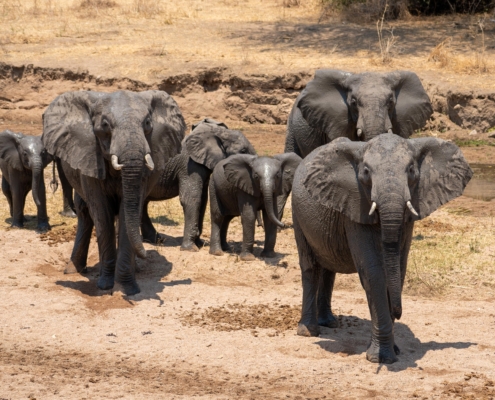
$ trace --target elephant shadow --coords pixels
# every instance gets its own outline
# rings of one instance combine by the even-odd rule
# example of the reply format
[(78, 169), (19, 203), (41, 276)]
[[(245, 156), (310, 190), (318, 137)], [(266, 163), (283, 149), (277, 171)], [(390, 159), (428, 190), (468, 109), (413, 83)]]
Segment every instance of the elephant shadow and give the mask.
[[(321, 348), (329, 352), (346, 356), (360, 354), (365, 354), (370, 340), (371, 330), (371, 321), (350, 315), (352, 316), (339, 316), (339, 328), (335, 329), (321, 327), (321, 331), (320, 338), (325, 339), (316, 342)], [(396, 322), (394, 327), (395, 335), (395, 341), (401, 351), (398, 357), (398, 362), (391, 364), (380, 364), (377, 373), (382, 366), (386, 366), (389, 371), (393, 372), (397, 372), (412, 368), (418, 367), (417, 361), (421, 360), (428, 351), (437, 351), (452, 348), (460, 350), (468, 348), (477, 344), (472, 342), (440, 342), (434, 341), (422, 342), (414, 334), (408, 326), (404, 323)]]
[[(143, 260), (137, 259), (136, 277), (141, 290), (139, 294), (131, 296), (125, 298), (129, 300), (137, 301), (154, 299), (159, 301), (161, 306), (163, 302), (159, 295), (166, 287), (180, 285), (188, 285), (192, 284), (191, 279), (186, 279), (167, 282), (161, 282), (162, 279), (170, 274), (174, 265), (170, 262), (161, 254), (156, 250), (147, 250), (147, 259)], [(89, 279), (76, 281), (70, 280), (59, 280), (55, 282), (57, 285), (77, 291), (84, 295), (91, 297), (96, 297), (111, 293), (118, 288), (117, 284), (112, 290), (102, 290), (97, 287), (100, 265), (98, 263), (93, 266), (87, 266), (87, 273), (83, 275)]]
[[(272, 257), (261, 257), (261, 253), (263, 250), (264, 244), (264, 240), (255, 240), (255, 246), (253, 251), (254, 256), (258, 259), (262, 259), (266, 265), (273, 266), (280, 266), (280, 262), (289, 254), (287, 253), (283, 253), (275, 251), (275, 255)], [(242, 245), (242, 241), (238, 242), (230, 241), (228, 243), (232, 249), (227, 253), (234, 255), (238, 255), (241, 253)]]

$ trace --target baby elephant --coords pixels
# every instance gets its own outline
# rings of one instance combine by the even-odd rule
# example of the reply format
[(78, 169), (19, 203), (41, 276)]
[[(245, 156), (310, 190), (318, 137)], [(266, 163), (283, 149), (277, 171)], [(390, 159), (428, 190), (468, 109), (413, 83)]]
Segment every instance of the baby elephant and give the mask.
[(46, 199), (45, 186), (43, 176), (43, 171), (46, 166), (51, 160), (50, 156), (46, 152), (39, 136), (26, 136), (20, 133), (15, 133), (7, 130), (0, 133), (0, 168), (2, 172), (2, 190), (8, 200), (12, 222), (11, 226), (22, 228), (24, 221), (24, 212), (25, 200), (28, 193), (31, 189), (38, 210), (37, 217), (38, 220), (37, 231), (45, 231), (50, 229), (46, 208)]
[(273, 257), (277, 231), (277, 227), (284, 227), (283, 223), (277, 218), (277, 196), (290, 192), (295, 171), (301, 161), (300, 157), (293, 153), (286, 153), (268, 157), (261, 157), (240, 154), (232, 156), (218, 163), (213, 172), (209, 187), (211, 206), (210, 204), (212, 229), (211, 233), (210, 254), (221, 255), (229, 249), (226, 239), (227, 232), (230, 221), (236, 216), (240, 215), (243, 229), (243, 240), (240, 258), (244, 261), (250, 261), (254, 260), (253, 250), (256, 216), (258, 210), (262, 210), (265, 230), (265, 240), (264, 249), (261, 254), (262, 257)]

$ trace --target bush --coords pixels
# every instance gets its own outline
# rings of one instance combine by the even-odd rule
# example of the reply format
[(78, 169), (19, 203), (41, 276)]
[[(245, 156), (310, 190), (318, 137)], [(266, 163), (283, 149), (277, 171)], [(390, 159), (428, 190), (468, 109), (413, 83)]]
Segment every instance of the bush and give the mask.
[(408, 0), (408, 8), (412, 15), (436, 15), (452, 13), (468, 13), (472, 14), (477, 13), (488, 12), (494, 9), (495, 5), (495, 0)]

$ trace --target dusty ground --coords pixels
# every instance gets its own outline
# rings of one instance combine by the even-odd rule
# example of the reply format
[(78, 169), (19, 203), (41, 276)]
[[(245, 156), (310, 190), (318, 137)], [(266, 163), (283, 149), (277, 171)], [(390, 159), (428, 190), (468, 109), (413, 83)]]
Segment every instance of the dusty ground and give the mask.
[[(194, 254), (179, 251), (183, 220), (177, 200), (152, 205), (151, 214), (160, 231), (170, 236), (163, 247), (147, 245), (148, 255), (136, 276), (143, 292), (128, 299), (118, 289), (106, 292), (96, 289), (98, 271), (96, 242), (92, 242), (87, 276), (62, 274), (71, 251), (75, 220), (60, 217), (61, 193), (48, 194), (52, 231), (44, 235), (35, 234), (34, 204), (29, 197), (25, 230), (10, 230), (6, 199), (0, 194), (0, 399), (191, 398), (434, 398), (495, 399), (495, 237), (494, 228), (495, 202), (460, 197), (416, 225), (405, 286), (404, 315), (396, 327), (397, 342), (403, 352), (392, 366), (371, 364), (364, 359), (370, 331), (369, 311), (357, 276), (338, 276), (333, 307), (341, 322), (339, 329), (324, 329), (319, 339), (295, 336), (301, 301), (301, 282), (289, 208), (284, 215), (289, 227), (279, 233), (276, 258), (244, 263), (237, 258), (241, 240), (240, 221), (234, 220), (228, 237), (236, 252), (219, 258), (208, 255), (209, 217), (206, 221), (206, 247)], [(241, 128), (261, 155), (283, 151), (285, 129), (283, 123), (257, 124), (264, 109), (259, 108), (242, 115), (240, 100), (270, 102), (273, 82), (261, 83), (252, 94), (237, 81), (242, 74), (293, 73), (294, 82), (272, 96), (287, 99), (269, 116), (275, 121), (289, 108), (307, 74), (298, 71), (327, 66), (357, 71), (366, 70), (412, 69), (431, 80), (478, 90), (493, 90), (493, 27), (487, 18), (482, 37), (477, 16), (392, 23), (398, 46), (389, 65), (380, 63), (375, 24), (359, 24), (323, 18), (314, 1), (307, 6), (287, 8), (280, 3), (248, 0), (240, 2), (185, 0), (177, 2), (123, 1), (111, 9), (96, 0), (90, 8), (79, 8), (83, 2), (38, 1), (33, 3), (4, 0), (0, 5), (0, 60), (10, 63), (72, 70), (71, 77), (62, 79), (47, 71), (21, 79), (0, 80), (0, 127), (33, 134), (41, 134), (41, 113), (54, 96), (67, 90), (89, 89), (112, 90), (165, 84), (172, 89), (180, 85), (180, 79), (166, 81), (167, 76), (193, 73), (199, 68), (228, 69), (234, 76), (230, 112), (217, 110), (219, 94), (206, 85), (203, 91), (183, 86), (176, 97), (189, 125), (204, 115), (228, 119), (230, 127)], [(473, 134), (471, 129), (456, 127), (439, 117), (425, 134), (458, 141), (471, 163), (493, 163), (495, 151), (489, 130)], [(437, 48), (437, 59), (428, 60), (436, 45), (451, 36), (447, 50)], [(255, 255), (261, 253), (263, 233), (258, 231)], [(77, 78), (77, 72), (87, 69), (96, 79)]]

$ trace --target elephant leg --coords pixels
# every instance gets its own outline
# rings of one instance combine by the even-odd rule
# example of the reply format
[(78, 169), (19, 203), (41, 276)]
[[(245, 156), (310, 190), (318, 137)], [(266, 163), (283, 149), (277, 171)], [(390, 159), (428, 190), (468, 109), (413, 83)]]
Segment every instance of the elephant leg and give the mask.
[(227, 234), (230, 222), (235, 217), (231, 216), (225, 216), (223, 220), (222, 224), (220, 228), (220, 235), (221, 247), (223, 251), (230, 252), (231, 248), (227, 241)]
[(125, 294), (128, 296), (134, 295), (140, 293), (140, 289), (135, 279), (136, 263), (136, 253), (133, 248), (129, 239), (126, 227), (124, 205), (122, 201), (120, 208), (119, 215), (118, 251), (117, 262), (116, 269), (115, 280), (122, 285)]
[(46, 206), (46, 189), (44, 179), (40, 179), (41, 182), (39, 183), (38, 190), (40, 204), (37, 208), (37, 231), (42, 232), (52, 229), (48, 221), (47, 211)]
[(11, 227), (24, 228), (24, 212), (25, 200), (27, 193), (23, 188), (20, 182), (14, 181), (10, 185), (12, 196), (12, 220)]
[(320, 275), (319, 282), (317, 302), (318, 308), (318, 326), (324, 326), (330, 328), (337, 328), (339, 325), (337, 318), (333, 314), (331, 308), (331, 300), (336, 274), (336, 273), (325, 268), (323, 268)]
[(203, 229), (204, 218), (208, 201), (208, 182), (205, 182), (205, 184), (202, 191), (200, 207), (199, 211), (198, 226), (198, 236), (195, 240), (195, 245), (199, 248), (203, 247), (204, 241), (200, 239)]
[(90, 215), (88, 207), (82, 198), (76, 193), (75, 196), (75, 206), (77, 217), (77, 227), (76, 236), (74, 241), (74, 245), (70, 260), (63, 272), (67, 274), (78, 272), (79, 273), (87, 273), (87, 260), (91, 236), (94, 225), (93, 221)]
[(253, 206), (248, 203), (246, 203), (239, 207), (242, 210), (241, 215), (241, 221), (243, 232), (243, 240), (241, 250), (240, 259), (244, 261), (252, 261), (256, 259), (253, 253), (255, 232), (256, 218), (256, 212)]
[(316, 300), (318, 285), (318, 271), (321, 269), (319, 264), (316, 262), (316, 258), (297, 222), (295, 216), (293, 220), (295, 237), (299, 255), (299, 261), (301, 270), (303, 294), (302, 299), (302, 305), (301, 318), (298, 324), (297, 335), (304, 336), (318, 336), (320, 332), (317, 319), (317, 304)]
[(207, 179), (200, 170), (179, 180), (179, 193), (180, 201), (184, 211), (184, 233), (180, 251), (188, 251), (197, 252), (199, 249), (196, 243), (200, 235), (200, 220), (202, 216), (202, 208), (205, 209), (207, 200), (205, 198), (207, 194)]
[(13, 201), (11, 189), (10, 185), (5, 178), (5, 177), (2, 176), (2, 191), (6, 197), (9, 205), (9, 210), (11, 218), (13, 215)]
[(221, 240), (222, 234), (221, 236), (222, 227), (224, 223), (225, 217), (216, 210), (211, 209), (211, 229), (210, 244), (210, 248), (209, 253), (213, 255), (219, 256), (223, 255)]
[(360, 276), (361, 282), (367, 294), (372, 323), (372, 331), (371, 342), (367, 350), (366, 359), (372, 362), (379, 363), (393, 363), (397, 361), (393, 330), (393, 322), (390, 311), (385, 272), (383, 269), (383, 262), (381, 252), (381, 235), (378, 228), (374, 227), (356, 224), (350, 221), (346, 221), (345, 227), (348, 240), (348, 244), (357, 270)]
[(60, 214), (66, 217), (72, 218), (76, 218), (75, 210), (76, 210), (73, 197), (73, 190), (65, 175), (61, 166), (60, 160), (58, 160), (56, 164), (57, 164), (57, 168), (59, 176), (61, 183), (63, 195), (63, 210)]
[(261, 254), (261, 257), (270, 258), (275, 257), (276, 253), (275, 254), (274, 248), (276, 243), (277, 233), (277, 225), (274, 224), (268, 216), (265, 210), (263, 208), (263, 218), (265, 226), (265, 239), (264, 248)]
[(277, 196), (277, 205), (278, 219), (281, 221), (283, 217), (285, 206), (290, 192), (288, 193)]
[(143, 205), (142, 213), (141, 226), (141, 230), (143, 238), (143, 241), (154, 244), (162, 243), (165, 237), (158, 233), (154, 227), (148, 213), (148, 209), (149, 201), (145, 201)]

